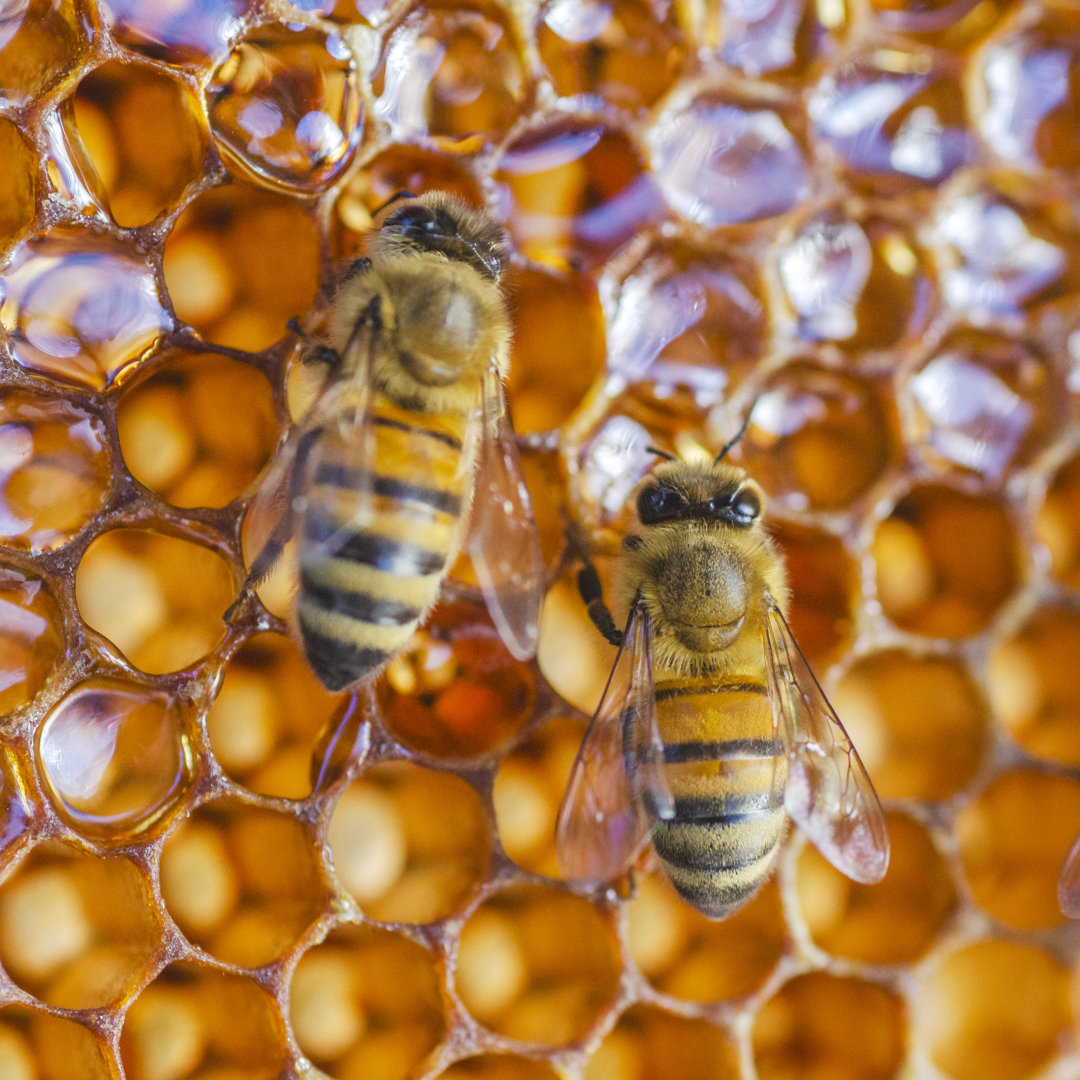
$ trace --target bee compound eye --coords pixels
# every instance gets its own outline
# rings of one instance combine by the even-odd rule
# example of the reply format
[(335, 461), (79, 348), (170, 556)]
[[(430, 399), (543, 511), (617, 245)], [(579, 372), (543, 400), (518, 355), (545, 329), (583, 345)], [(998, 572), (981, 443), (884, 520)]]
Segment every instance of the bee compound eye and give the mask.
[(685, 502), (676, 492), (658, 485), (652, 485), (643, 489), (638, 499), (638, 514), (641, 521), (647, 523), (658, 521), (673, 515), (685, 507)]
[(757, 493), (751, 488), (743, 488), (736, 492), (730, 503), (730, 513), (739, 524), (750, 524), (760, 516), (761, 510), (761, 500)]

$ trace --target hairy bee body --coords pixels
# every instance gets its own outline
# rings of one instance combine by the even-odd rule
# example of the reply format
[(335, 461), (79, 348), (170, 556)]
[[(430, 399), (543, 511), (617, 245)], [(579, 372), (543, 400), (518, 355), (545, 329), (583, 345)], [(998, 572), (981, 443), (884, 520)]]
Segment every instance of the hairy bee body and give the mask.
[[(501, 383), (508, 367), (510, 320), (498, 282), (505, 256), (502, 230), (488, 217), (437, 191), (394, 209), (369, 239), (370, 257), (356, 261), (340, 281), (325, 310), (312, 312), (303, 327), (306, 360), (327, 364), (325, 386), (283, 452), (259, 496), (285, 509), (274, 535), (256, 559), (243, 590), (264, 576), (290, 535), (297, 539), (299, 578), (293, 621), (313, 670), (331, 691), (342, 690), (377, 672), (403, 648), (437, 600), (442, 579), (463, 545), (476, 483), (497, 494), (470, 538), (470, 551), (490, 610), (514, 655), (528, 655), (533, 646), (542, 567), (534, 522), (506, 415)], [(519, 563), (507, 586), (506, 560)]]
[(879, 881), (888, 865), (888, 838), (880, 805), (855, 750), (798, 650), (784, 617), (789, 593), (784, 565), (760, 521), (764, 494), (741, 470), (721, 460), (710, 462), (665, 461), (644, 481), (637, 498), (637, 522), (628, 530), (615, 571), (617, 622), (602, 600), (598, 575), (588, 563), (578, 579), (593, 622), (621, 650), (577, 758), (558, 818), (557, 850), (562, 871), (571, 879), (603, 881), (627, 870), (649, 839), (667, 877), (686, 900), (708, 917), (724, 918), (754, 894), (770, 873), (790, 816), (835, 866), (857, 881)]

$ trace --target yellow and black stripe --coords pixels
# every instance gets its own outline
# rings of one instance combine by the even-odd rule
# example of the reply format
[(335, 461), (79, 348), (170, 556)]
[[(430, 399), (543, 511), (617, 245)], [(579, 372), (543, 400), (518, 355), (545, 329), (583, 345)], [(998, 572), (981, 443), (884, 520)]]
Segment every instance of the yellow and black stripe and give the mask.
[[(337, 433), (321, 435), (318, 462), (306, 493), (308, 504), (303, 521), (300, 587), (296, 612), (302, 639), (311, 667), (330, 690), (340, 690), (375, 672), (406, 643), (436, 599), (449, 559), (457, 551), (472, 469), (463, 459), (466, 419), (402, 410), (378, 394), (367, 422), (372, 424), (373, 464), (369, 470), (348, 463), (348, 447)], [(317, 552), (316, 558), (303, 558), (304, 550)]]
[[(722, 918), (745, 902), (764, 882), (784, 833), (786, 821), (782, 795), (787, 766), (782, 747), (774, 737), (771, 709), (765, 684), (751, 678), (720, 683), (658, 684), (656, 692), (658, 722), (664, 747), (663, 771), (674, 800), (674, 816), (655, 823), (653, 846), (675, 888), (695, 907), (711, 918)], [(655, 810), (644, 793), (646, 812), (655, 818)]]

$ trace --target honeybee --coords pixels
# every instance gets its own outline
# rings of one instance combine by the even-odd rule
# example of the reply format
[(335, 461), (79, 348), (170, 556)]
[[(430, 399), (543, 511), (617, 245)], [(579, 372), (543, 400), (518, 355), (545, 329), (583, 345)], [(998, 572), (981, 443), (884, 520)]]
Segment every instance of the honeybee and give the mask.
[(741, 469), (722, 460), (741, 433), (713, 461), (689, 462), (667, 456), (641, 481), (636, 498), (637, 520), (623, 540), (615, 572), (616, 610), (626, 615), (621, 631), (604, 601), (598, 575), (585, 554), (578, 584), (594, 624), (619, 652), (600, 703), (583, 741), (559, 812), (556, 841), (560, 867), (567, 879), (602, 883), (627, 871), (649, 838), (662, 867), (680, 895), (709, 918), (725, 918), (754, 894), (770, 873), (790, 816), (832, 864), (856, 882), (877, 883), (887, 871), (890, 844), (880, 803), (858, 755), (795, 642), (785, 618), (789, 595), (785, 566), (762, 524), (763, 492)]
[(493, 220), (443, 192), (406, 198), (370, 236), (368, 257), (352, 263), (325, 309), (306, 319), (304, 360), (327, 365), (327, 378), (311, 409), (287, 438), (253, 505), (256, 519), (281, 518), (254, 561), (237, 602), (269, 572), (290, 536), (297, 538), (299, 581), (293, 618), (311, 666), (328, 690), (340, 691), (379, 671), (408, 641), (436, 601), (443, 578), (463, 543), (472, 508), (468, 547), (492, 619), (511, 652), (521, 659), (534, 654), (543, 567), (533, 514), (501, 388), (509, 364), (510, 322), (499, 280), (507, 253), (502, 231)]

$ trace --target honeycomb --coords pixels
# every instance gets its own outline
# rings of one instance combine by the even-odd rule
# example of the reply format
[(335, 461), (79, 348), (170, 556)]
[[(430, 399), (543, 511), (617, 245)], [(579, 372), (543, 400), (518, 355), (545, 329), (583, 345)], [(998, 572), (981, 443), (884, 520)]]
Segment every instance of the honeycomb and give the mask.
[[(502, 0), (18, 0), (0, 5), (0, 1075), (6, 1080), (227, 1080), (322, 1076), (345, 1080), (1066, 1080), (1080, 1076), (1080, 935), (1056, 907), (1056, 875), (1080, 827), (1080, 147), (1080, 11), (1066, 0)], [(362, 252), (373, 209), (400, 188), (452, 190), (505, 223), (515, 252), (507, 283), (516, 336), (509, 393), (547, 560), (548, 588), (536, 663), (513, 661), (490, 624), (462, 564), (431, 622), (374, 686), (353, 697), (326, 693), (287, 634), (288, 560), (230, 626), (223, 621), (259, 540), (245, 518), (261, 472), (311, 394), (288, 321), (309, 309), (335, 261)], [(726, 443), (753, 402), (752, 425), (732, 457), (762, 483), (794, 586), (792, 626), (860, 750), (888, 813), (893, 865), (878, 887), (850, 883), (793, 833), (773, 879), (732, 919), (712, 923), (684, 905), (646, 858), (629, 881), (593, 891), (559, 881), (551, 836), (558, 801), (613, 654), (589, 624), (563, 547), (568, 518), (594, 536), (602, 575), (650, 444), (672, 451)]]

